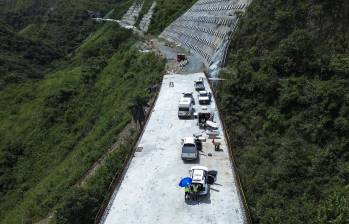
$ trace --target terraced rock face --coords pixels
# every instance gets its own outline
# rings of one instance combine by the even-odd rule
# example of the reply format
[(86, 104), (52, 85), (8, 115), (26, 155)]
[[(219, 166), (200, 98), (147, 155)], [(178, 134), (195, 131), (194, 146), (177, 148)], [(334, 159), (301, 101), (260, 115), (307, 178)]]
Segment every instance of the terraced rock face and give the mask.
[(230, 32), (234, 30), (237, 24), (238, 20), (236, 13), (238, 11), (242, 11), (246, 8), (250, 1), (251, 0), (200, 0), (195, 4), (191, 8), (168, 27), (163, 32), (160, 36), (164, 38), (182, 45), (182, 46), (187, 48), (200, 57), (207, 66), (213, 65), (214, 66), (218, 66), (223, 61), (229, 42), (230, 36)]
[(122, 22), (128, 25), (134, 26), (136, 23), (143, 6), (143, 3), (134, 3), (125, 14), (122, 18)]
[(139, 26), (140, 28), (143, 32), (147, 32), (148, 30), (148, 28), (150, 24), (154, 9), (156, 5), (156, 2), (153, 2), (152, 5), (149, 10), (147, 14), (145, 15), (144, 16), (140, 22)]

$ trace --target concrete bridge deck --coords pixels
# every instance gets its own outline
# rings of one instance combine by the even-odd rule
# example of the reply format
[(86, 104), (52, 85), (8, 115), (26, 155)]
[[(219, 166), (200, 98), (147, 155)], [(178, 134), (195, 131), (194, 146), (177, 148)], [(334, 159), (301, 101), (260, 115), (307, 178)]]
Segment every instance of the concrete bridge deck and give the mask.
[[(184, 163), (180, 157), (181, 147), (181, 139), (185, 137), (200, 133), (206, 136), (205, 131), (198, 128), (196, 119), (186, 120), (179, 120), (177, 116), (178, 104), (182, 92), (187, 91), (193, 92), (195, 97), (197, 93), (194, 88), (194, 81), (201, 77), (205, 79), (205, 88), (211, 91), (204, 73), (182, 75), (174, 74), (164, 76), (161, 90), (153, 111), (139, 142), (140, 151), (135, 153), (120, 185), (115, 191), (101, 223), (114, 224), (120, 223), (129, 224), (163, 224), (178, 223), (185, 224), (200, 223), (231, 224), (246, 222), (243, 206), (239, 197), (232, 166), (218, 113), (214, 99), (208, 109), (215, 113), (215, 121), (219, 123), (219, 129), (223, 151), (216, 152), (210, 139), (203, 143), (203, 151), (198, 162), (192, 163)], [(188, 176), (188, 171), (190, 167), (197, 164), (204, 165), (210, 169), (219, 171), (216, 183), (212, 185), (209, 196), (201, 198), (199, 202), (192, 202), (186, 203), (184, 199), (184, 190), (178, 187), (178, 183), (182, 177)], [(201, 108), (196, 97), (195, 110), (200, 112)], [(169, 87), (169, 81), (174, 82), (174, 87)], [(213, 156), (207, 156), (210, 152)]]

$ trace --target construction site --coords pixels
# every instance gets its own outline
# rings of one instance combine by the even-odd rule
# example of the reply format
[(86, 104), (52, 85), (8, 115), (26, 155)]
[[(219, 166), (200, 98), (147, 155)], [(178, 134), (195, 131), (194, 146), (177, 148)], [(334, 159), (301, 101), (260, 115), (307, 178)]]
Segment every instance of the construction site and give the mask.
[[(120, 179), (116, 184), (109, 202), (99, 219), (98, 223), (190, 223), (194, 222), (209, 223), (249, 223), (249, 217), (236, 168), (231, 156), (231, 149), (227, 142), (225, 131), (219, 114), (210, 80), (218, 80), (218, 74), (224, 63), (231, 36), (238, 22), (237, 11), (243, 11), (250, 1), (226, 0), (200, 0), (162, 32), (160, 36), (147, 41), (140, 46), (140, 52), (154, 51), (167, 59), (167, 73), (163, 78), (160, 90), (152, 110), (134, 150), (134, 155), (129, 161)], [(146, 15), (140, 20), (139, 29), (134, 26), (143, 4), (138, 2), (133, 4), (118, 23), (122, 26), (133, 29), (137, 32), (146, 32), (148, 28), (156, 2), (154, 2)], [(186, 177), (190, 182), (182, 186), (182, 182)], [(199, 192), (192, 190), (195, 185), (199, 185)]]
[(0, 223), (71, 224), (185, 224), (200, 223), (223, 224), (276, 223), (288, 224), (313, 223), (349, 224), (349, 218), (349, 9), (349, 0), (296, 1), (204, 0), (2, 0), (0, 7)]

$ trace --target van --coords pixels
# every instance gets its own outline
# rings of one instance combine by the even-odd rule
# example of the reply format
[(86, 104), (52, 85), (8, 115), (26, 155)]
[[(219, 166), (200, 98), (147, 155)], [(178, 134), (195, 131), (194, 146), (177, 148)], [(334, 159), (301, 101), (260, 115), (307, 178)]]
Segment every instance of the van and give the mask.
[(199, 91), (198, 100), (200, 105), (206, 105), (210, 104), (211, 98), (211, 94), (204, 90), (203, 91)]
[(193, 114), (193, 107), (192, 100), (189, 98), (181, 98), (180, 103), (179, 101), (178, 112), (178, 117), (181, 118), (191, 118)]

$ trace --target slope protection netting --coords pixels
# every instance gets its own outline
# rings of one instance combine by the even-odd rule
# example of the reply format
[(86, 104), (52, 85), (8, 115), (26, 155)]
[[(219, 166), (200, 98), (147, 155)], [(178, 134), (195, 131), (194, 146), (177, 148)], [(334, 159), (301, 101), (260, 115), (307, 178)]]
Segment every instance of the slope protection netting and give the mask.
[(232, 31), (236, 28), (238, 20), (236, 13), (238, 11), (244, 11), (251, 0), (199, 0), (185, 13), (166, 28), (159, 36), (181, 45), (189, 50), (200, 58), (211, 71), (211, 76), (217, 76), (220, 67), (224, 61)]

